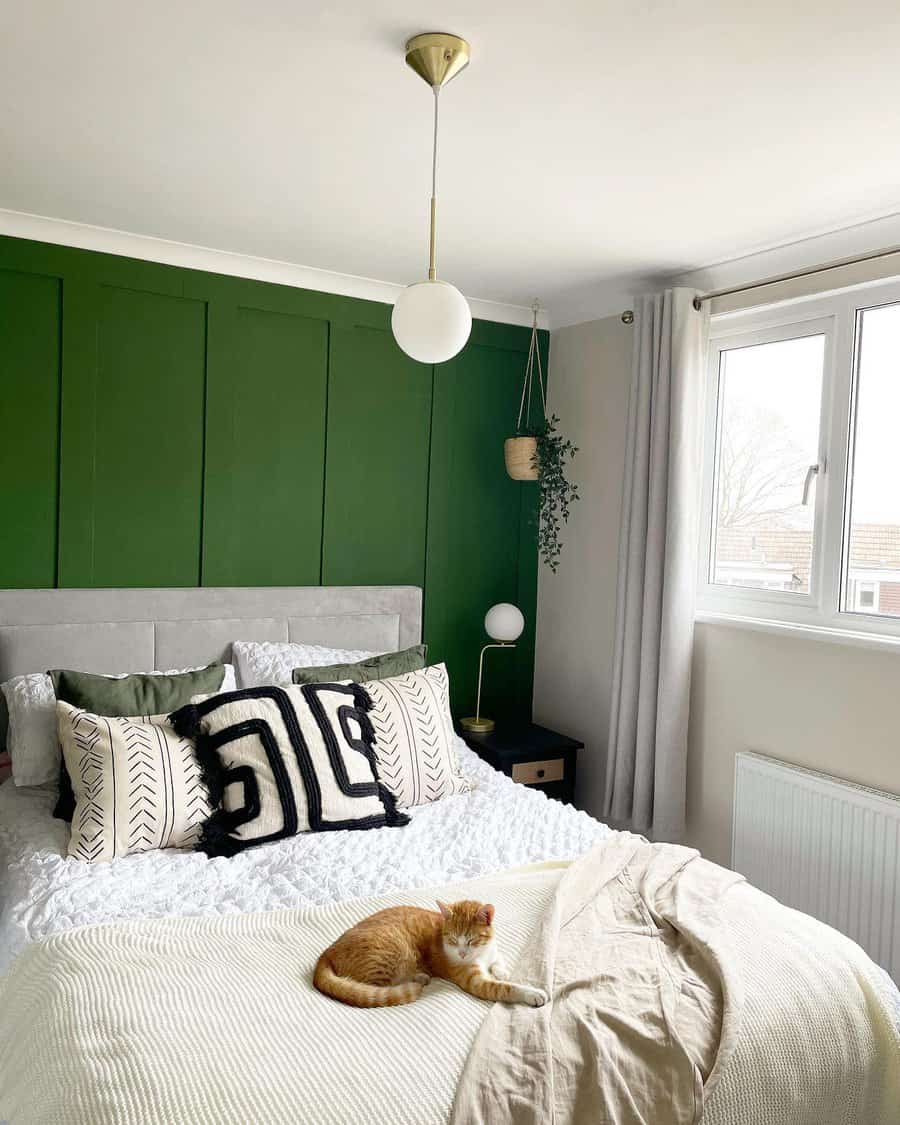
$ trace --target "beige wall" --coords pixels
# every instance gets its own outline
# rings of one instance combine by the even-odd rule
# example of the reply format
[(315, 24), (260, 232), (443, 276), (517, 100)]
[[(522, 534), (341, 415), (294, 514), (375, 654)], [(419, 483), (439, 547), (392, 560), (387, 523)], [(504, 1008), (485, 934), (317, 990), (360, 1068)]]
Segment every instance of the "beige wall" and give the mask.
[[(729, 626), (697, 625), (688, 764), (688, 842), (718, 862), (730, 862), (734, 755), (748, 749), (900, 794), (900, 653), (762, 633)], [(551, 405), (579, 447), (573, 474), (583, 493), (565, 533), (561, 568), (555, 576), (542, 567), (539, 584), (534, 718), (583, 739), (587, 746), (580, 759), (578, 803), (593, 814), (600, 814), (611, 682), (620, 499), (624, 456), (624, 434), (633, 331), (616, 317), (556, 331), (551, 344)]]
[(763, 633), (729, 626), (699, 624), (696, 629), (689, 744), (687, 841), (716, 862), (730, 862), (734, 757), (737, 752), (748, 749), (867, 785), (900, 793), (900, 654), (817, 640)]
[(554, 331), (551, 342), (550, 409), (560, 416), (560, 427), (580, 449), (572, 463), (571, 479), (579, 485), (580, 497), (564, 530), (561, 563), (556, 575), (541, 564), (539, 580), (534, 707), (535, 720), (586, 742), (579, 760), (579, 805), (596, 814), (601, 812), (612, 665), (619, 521), (624, 455), (624, 435), (633, 329), (622, 324), (619, 316)]

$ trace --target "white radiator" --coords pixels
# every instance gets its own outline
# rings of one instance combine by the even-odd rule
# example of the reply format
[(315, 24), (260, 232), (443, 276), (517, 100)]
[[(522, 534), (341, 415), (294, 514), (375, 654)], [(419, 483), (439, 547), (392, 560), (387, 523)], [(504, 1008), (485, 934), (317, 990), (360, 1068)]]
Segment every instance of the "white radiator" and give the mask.
[(752, 883), (786, 904), (816, 917), (852, 938), (899, 983), (900, 979), (900, 797), (750, 753), (736, 755), (732, 866)]

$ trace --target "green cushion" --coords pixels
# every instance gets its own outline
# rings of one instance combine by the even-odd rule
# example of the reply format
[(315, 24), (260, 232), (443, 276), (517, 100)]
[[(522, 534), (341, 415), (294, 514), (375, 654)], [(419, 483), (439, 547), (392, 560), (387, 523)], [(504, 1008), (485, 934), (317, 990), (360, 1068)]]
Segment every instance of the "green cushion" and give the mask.
[(426, 665), (427, 645), (419, 644), (402, 651), (382, 654), (354, 663), (314, 667), (295, 668), (291, 674), (294, 684), (307, 684), (346, 681), (361, 683), (368, 681), (381, 680), (423, 669)]
[(68, 670), (50, 670), (57, 699), (102, 716), (130, 717), (167, 714), (189, 703), (192, 695), (216, 693), (221, 687), (226, 669), (222, 663), (214, 663), (200, 670), (170, 675), (135, 674), (117, 678)]

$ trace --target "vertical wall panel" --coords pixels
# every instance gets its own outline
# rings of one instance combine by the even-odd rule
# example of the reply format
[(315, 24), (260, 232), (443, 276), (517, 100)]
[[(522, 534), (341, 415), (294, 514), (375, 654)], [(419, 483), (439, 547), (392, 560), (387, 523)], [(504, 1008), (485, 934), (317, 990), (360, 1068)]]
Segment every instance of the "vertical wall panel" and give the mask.
[(71, 356), (67, 346), (65, 409), (63, 421), (64, 529), (69, 541), (63, 544), (62, 583), (74, 586), (191, 586), (199, 582), (204, 430), (205, 345), (205, 304), (162, 294), (98, 285), (78, 311), (86, 323), (65, 326), (93, 345), (90, 356)]
[(211, 321), (209, 413), (203, 583), (207, 585), (306, 585), (320, 582), (328, 347), (328, 322), (256, 308), (240, 307)]
[(58, 584), (62, 587), (92, 584), (94, 548), (93, 525), (93, 496), (95, 465), (93, 455), (96, 427), (97, 312), (100, 294), (99, 286), (82, 276), (67, 276), (63, 286), (62, 391), (61, 398), (59, 535), (58, 548)]
[[(426, 573), (425, 620), (431, 658), (448, 662), (456, 714), (473, 712), (478, 653), (484, 643), (483, 616), (494, 602), (519, 602), (519, 562), (522, 485), (506, 476), (503, 458), (503, 439), (511, 432), (517, 413), (524, 353), (472, 343), (453, 361), (436, 367)], [(517, 683), (519, 661), (533, 662), (533, 632), (528, 632), (516, 653), (496, 651), (487, 654), (483, 711), (496, 717), (512, 710), (519, 695)], [(527, 617), (534, 617), (533, 601), (521, 606)]]
[(56, 278), (0, 270), (0, 435), (0, 501), (2, 505), (5, 547), (0, 554), (0, 587), (54, 587), (56, 580), (60, 366), (60, 281)]
[(326, 584), (424, 584), (425, 546), (432, 387), (432, 368), (406, 358), (387, 331), (364, 327), (332, 328), (329, 385), (324, 540), (322, 581)]

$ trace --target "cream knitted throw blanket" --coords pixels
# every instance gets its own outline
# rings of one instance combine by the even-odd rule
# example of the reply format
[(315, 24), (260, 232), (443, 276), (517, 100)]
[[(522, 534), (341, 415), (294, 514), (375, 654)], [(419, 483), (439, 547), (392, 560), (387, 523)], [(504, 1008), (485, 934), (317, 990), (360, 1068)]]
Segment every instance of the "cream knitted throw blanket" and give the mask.
[[(603, 947), (587, 939), (569, 967), (557, 951), (544, 957), (556, 917), (581, 894), (613, 919), (618, 906), (603, 875), (619, 864), (619, 872), (664, 930), (668, 911), (700, 947), (712, 949), (716, 974), (697, 972), (712, 988), (694, 998), (713, 997), (706, 1019), (677, 1020), (679, 1046), (661, 1055), (684, 1090), (694, 1089), (713, 1071), (702, 1125), (895, 1125), (900, 1097), (900, 1043), (873, 965), (855, 945), (818, 923), (785, 908), (682, 849), (652, 846), (663, 867), (647, 864), (649, 845), (621, 833), (573, 865), (558, 893), (562, 864), (522, 869), (437, 890), (442, 899), (469, 897), (495, 902), (500, 944), (517, 977), (538, 984), (551, 971), (556, 998), (546, 1009), (490, 1007), (443, 982), (433, 981), (419, 1001), (403, 1008), (357, 1010), (319, 996), (309, 983), (316, 957), (338, 934), (370, 912), (402, 901), (431, 906), (435, 891), (407, 893), (321, 908), (204, 918), (177, 918), (85, 927), (26, 948), (0, 984), (0, 1119), (19, 1125), (211, 1125), (221, 1123), (341, 1125), (446, 1125), (465, 1066), (455, 1121), (476, 1121), (465, 1092), (479, 1091), (478, 1060), (503, 1041), (502, 1019), (510, 1017), (539, 1029), (566, 1011), (565, 989), (581, 955)], [(589, 1050), (580, 1050), (568, 1094), (547, 1099), (538, 1073), (530, 1087), (553, 1111), (537, 1120), (577, 1121), (579, 1084), (603, 1079)], [(665, 1119), (656, 1105), (648, 1115), (607, 1119), (656, 1125)], [(509, 1102), (498, 1105), (490, 1125), (514, 1121)], [(664, 972), (676, 979), (682, 962), (675, 959)], [(716, 998), (716, 979), (722, 982), (725, 1008)], [(671, 870), (669, 881), (646, 875)], [(572, 1042), (562, 1024), (560, 1042)], [(630, 1075), (624, 1062), (625, 1098)], [(719, 897), (711, 914), (709, 893)]]

